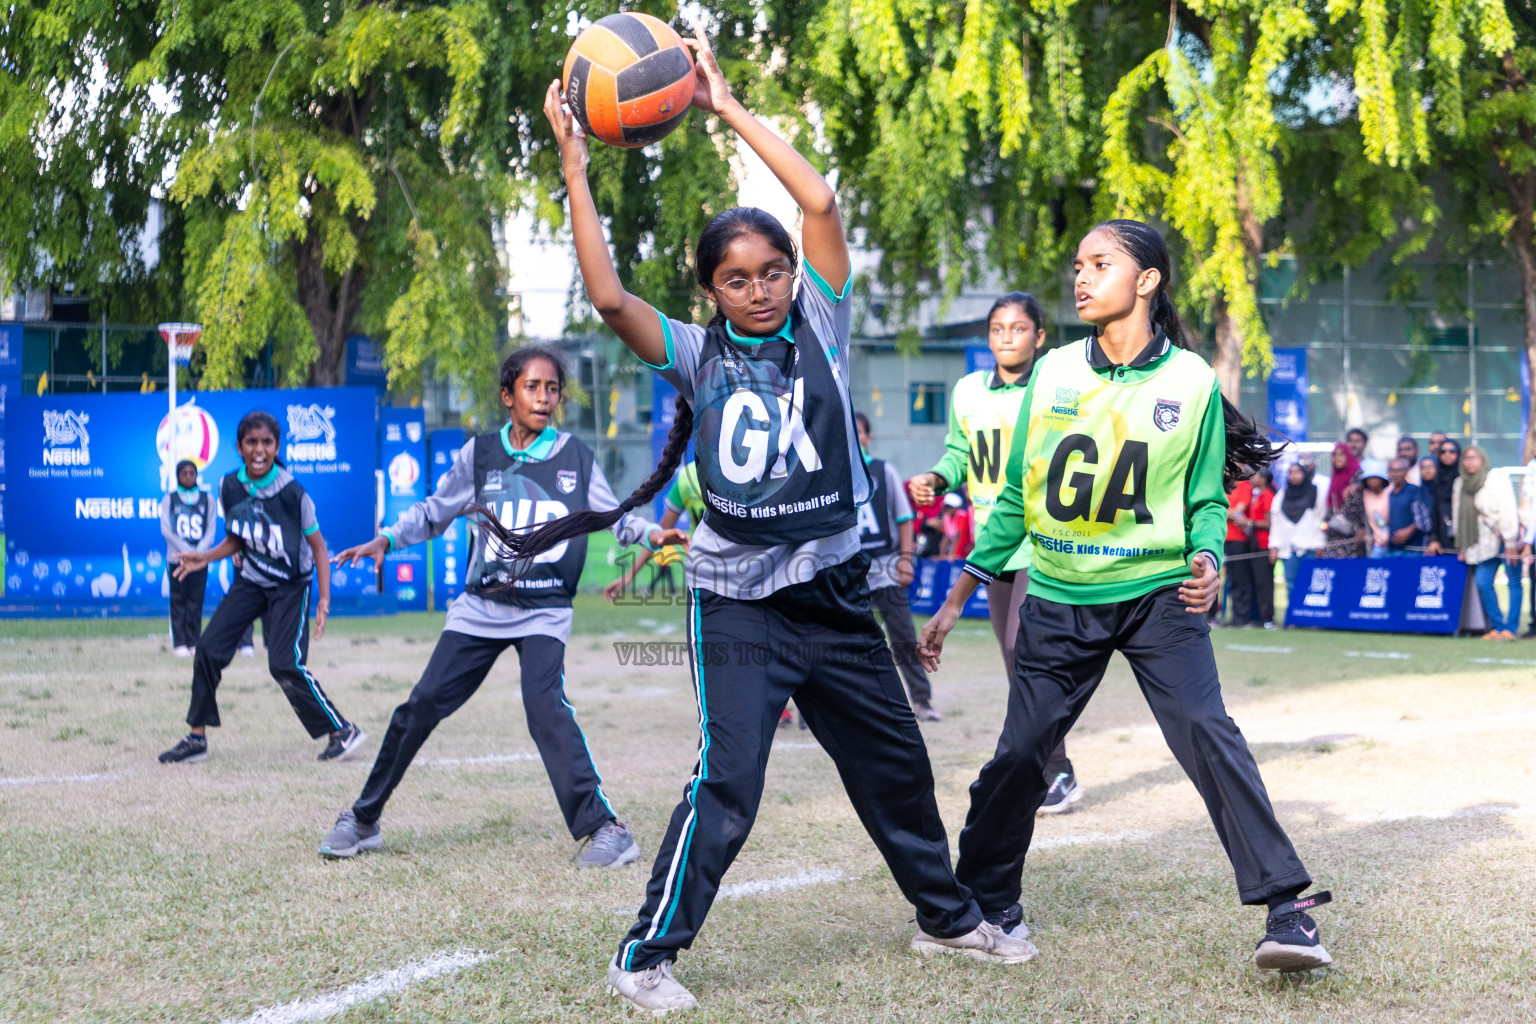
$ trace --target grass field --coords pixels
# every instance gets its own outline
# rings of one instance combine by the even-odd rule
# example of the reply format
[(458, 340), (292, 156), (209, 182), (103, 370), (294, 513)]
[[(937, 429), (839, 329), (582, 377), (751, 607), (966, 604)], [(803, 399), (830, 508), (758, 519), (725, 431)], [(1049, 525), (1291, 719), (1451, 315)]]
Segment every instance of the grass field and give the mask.
[[(310, 662), (336, 703), (372, 735), (357, 761), (324, 766), (260, 661), (236, 660), (221, 689), (225, 728), (212, 731), (210, 762), (166, 769), (154, 757), (181, 734), (191, 665), (172, 658), (159, 620), (0, 623), (0, 1021), (604, 1021), (631, 1017), (602, 988), (602, 971), (638, 902), (657, 842), (695, 758), (696, 716), (684, 668), (621, 668), (614, 641), (680, 637), (680, 611), (666, 607), (614, 609), (582, 597), (567, 663), (568, 688), (613, 798), (643, 844), (640, 864), (609, 873), (577, 873), (568, 862), (574, 850), (536, 757), (518, 706), (515, 658), (506, 658), (472, 702), (434, 734), (385, 813), (385, 851), (348, 862), (323, 862), (316, 842), (358, 791), (392, 709), (412, 687), (442, 624), (440, 615), (334, 621)], [(1119, 658), (1069, 744), (1087, 795), (1080, 813), (1041, 822), (1026, 871), (1024, 901), (1041, 959), (1017, 968), (909, 957), (912, 915), (850, 810), (827, 756), (799, 729), (780, 733), (758, 822), (695, 949), (680, 959), (677, 976), (701, 998), (700, 1021), (1349, 1021), (1533, 1021), (1536, 1006), (1536, 645), (1428, 638), (1227, 630), (1213, 633), (1230, 710), (1249, 738), (1278, 811), (1314, 876), (1336, 899), (1316, 914), (1338, 966), (1300, 979), (1260, 975), (1249, 961), (1263, 913), (1237, 904), (1229, 867), (1194, 791), (1168, 754), (1128, 671)], [(992, 748), (1006, 697), (996, 651), (986, 624), (963, 622), (935, 684), (945, 722), (925, 727), (951, 843), (966, 812), (967, 787)]]

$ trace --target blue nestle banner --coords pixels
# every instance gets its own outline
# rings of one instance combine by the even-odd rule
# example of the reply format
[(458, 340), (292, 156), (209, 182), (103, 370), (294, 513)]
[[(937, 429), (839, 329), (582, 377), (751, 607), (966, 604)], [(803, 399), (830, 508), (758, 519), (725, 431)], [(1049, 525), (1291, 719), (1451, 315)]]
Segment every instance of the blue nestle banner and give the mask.
[(1330, 559), (1304, 559), (1300, 564), (1295, 593), (1291, 596), (1286, 618), (1288, 624), (1342, 630), (1455, 634), (1460, 623), (1469, 567), (1450, 556), (1432, 558)]
[(4, 500), (6, 473), (6, 455), (4, 443), (4, 425), (8, 400), (19, 398), (22, 378), (22, 354), (23, 334), (21, 324), (0, 324), (0, 535), (5, 532)]
[(1274, 365), (1268, 381), (1268, 411), (1269, 425), (1293, 441), (1303, 442), (1308, 439), (1308, 399), (1307, 350), (1302, 347), (1273, 349)]
[(364, 335), (349, 335), (346, 344), (346, 383), (350, 386), (370, 387), (377, 391), (384, 391), (387, 387), (387, 373), (383, 361), (382, 349), (375, 340)]
[[(383, 520), (386, 525), (395, 522), (407, 509), (427, 496), (428, 470), (427, 439), (421, 409), (384, 408), (381, 413), (381, 461), (384, 474), (384, 497)], [(427, 610), (428, 584), (426, 551), (420, 544), (389, 552), (385, 557), (383, 580), (385, 593), (394, 597), (396, 608), (403, 610)]]
[[(234, 440), (239, 419), (254, 408), (271, 412), (283, 433), (279, 456), (314, 500), (327, 543), (374, 536), (377, 455), (375, 396), (368, 388), (195, 392), (177, 409), (173, 429), (164, 394), (78, 394), (8, 399), (4, 428), (8, 460), (5, 604), (11, 614), (65, 614), (107, 607), (151, 613), (168, 608), (165, 550), (158, 517), (159, 498), (172, 486), (168, 466), (185, 457), (199, 466), (201, 487), (216, 494), (220, 479), (241, 465)], [(339, 611), (377, 601), (374, 573), (340, 568), (332, 573), (333, 606)], [(208, 607), (216, 603), (230, 582), (232, 566), (227, 559), (211, 568), (207, 594)]]
[[(963, 562), (928, 559), (918, 559), (913, 581), (909, 586), (909, 602), (913, 614), (932, 615), (937, 611), (947, 597), (954, 581), (963, 568)], [(962, 618), (990, 618), (986, 587), (978, 587), (962, 610)]]
[(996, 360), (988, 345), (977, 345), (973, 344), (965, 346), (966, 372), (968, 374), (981, 370), (990, 370), (996, 367)]
[[(469, 530), (464, 518), (454, 518), (443, 534), (431, 541), (432, 575), (432, 589), (431, 606), (434, 610), (445, 610), (449, 601), (463, 591), (463, 575), (468, 565)], [(430, 490), (435, 491), (439, 480), (452, 466), (455, 456), (464, 445), (466, 438), (463, 430), (455, 428), (431, 430), (429, 440), (430, 469), (428, 482)]]

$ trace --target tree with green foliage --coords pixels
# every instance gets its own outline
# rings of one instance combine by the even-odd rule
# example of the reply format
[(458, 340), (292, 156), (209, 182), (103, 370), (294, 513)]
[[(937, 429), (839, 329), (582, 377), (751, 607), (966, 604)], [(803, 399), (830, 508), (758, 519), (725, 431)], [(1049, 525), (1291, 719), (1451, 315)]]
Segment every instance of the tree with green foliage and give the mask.
[[(205, 0), (78, 0), (14, 5), (0, 36), (0, 172), (14, 187), (0, 217), (0, 279), (57, 285), (72, 280), (114, 313), (146, 319), (197, 319), (205, 325), (199, 355), (203, 386), (238, 386), (246, 360), (272, 344), (285, 383), (337, 384), (349, 333), (380, 335), (392, 381), (410, 383), (425, 363), (494, 394), (495, 352), (507, 321), (497, 228), (509, 211), (525, 205), (558, 224), (557, 161), (537, 115), (544, 90), (560, 70), (573, 27), (612, 12), (611, 3), (466, 0), (385, 4), (267, 0), (228, 4)], [(610, 219), (625, 284), (672, 313), (687, 312), (687, 239), (735, 197), (728, 167), (708, 135), (685, 127), (646, 151), (596, 148), (593, 172), (600, 210)], [(721, 60), (741, 78), (764, 39), (753, 39), (754, 6), (744, 0), (710, 9), (727, 30)], [(159, 266), (148, 267), (137, 251), (147, 205), (157, 195), (168, 201)], [(667, 20), (676, 16), (676, 2), (636, 5)], [(802, 10), (769, 19), (794, 30)]]

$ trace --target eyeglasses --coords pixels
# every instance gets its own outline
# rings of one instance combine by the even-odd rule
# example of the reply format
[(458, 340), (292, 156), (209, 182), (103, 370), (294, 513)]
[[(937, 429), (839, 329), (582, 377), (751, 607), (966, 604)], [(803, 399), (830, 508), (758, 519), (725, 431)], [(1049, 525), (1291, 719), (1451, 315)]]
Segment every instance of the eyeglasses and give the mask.
[(717, 293), (726, 301), (735, 306), (747, 305), (755, 298), (757, 285), (761, 284), (767, 297), (771, 299), (783, 299), (789, 294), (794, 278), (793, 272), (782, 270), (773, 270), (762, 278), (755, 279), (735, 278), (728, 280), (716, 288)]

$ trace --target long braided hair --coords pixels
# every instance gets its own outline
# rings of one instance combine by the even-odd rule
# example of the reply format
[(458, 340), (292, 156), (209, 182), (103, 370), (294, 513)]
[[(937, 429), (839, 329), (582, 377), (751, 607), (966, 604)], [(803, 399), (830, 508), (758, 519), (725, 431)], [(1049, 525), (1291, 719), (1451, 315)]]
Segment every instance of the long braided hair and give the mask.
[[(1157, 231), (1145, 223), (1129, 219), (1112, 219), (1099, 223), (1094, 229), (1109, 232), (1140, 270), (1155, 269), (1160, 272), (1160, 282), (1152, 304), (1151, 316), (1154, 326), (1161, 328), (1172, 344), (1193, 351), (1192, 341), (1168, 293), (1168, 286), (1171, 279), (1171, 261), (1166, 243)], [(1268, 467), (1280, 454), (1280, 450), (1273, 445), (1266, 431), (1239, 410), (1223, 394), (1222, 401), (1226, 443), (1226, 456), (1223, 475), (1225, 489), (1229, 491), (1240, 481), (1259, 469)]]
[[(692, 406), (680, 394), (676, 400), (674, 419), (655, 471), (612, 511), (585, 510), (565, 516), (530, 529), (510, 530), (480, 506), (471, 506), (470, 511), (479, 515), (481, 524), (503, 548), (519, 560), (530, 559), (560, 543), (609, 528), (634, 509), (648, 503), (669, 484), (681, 462), (693, 430), (694, 418)], [(732, 241), (746, 233), (759, 234), (797, 266), (798, 256), (794, 242), (781, 223), (768, 212), (752, 207), (737, 207), (717, 215), (700, 234), (696, 246), (695, 275), (705, 294), (713, 294), (713, 276)], [(727, 319), (717, 306), (708, 326), (723, 325)]]

